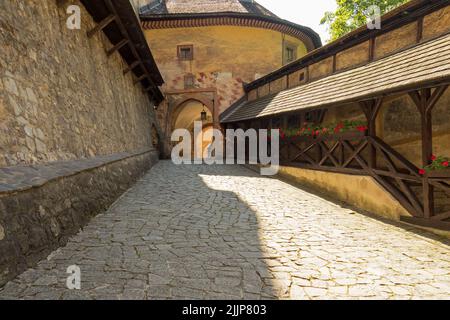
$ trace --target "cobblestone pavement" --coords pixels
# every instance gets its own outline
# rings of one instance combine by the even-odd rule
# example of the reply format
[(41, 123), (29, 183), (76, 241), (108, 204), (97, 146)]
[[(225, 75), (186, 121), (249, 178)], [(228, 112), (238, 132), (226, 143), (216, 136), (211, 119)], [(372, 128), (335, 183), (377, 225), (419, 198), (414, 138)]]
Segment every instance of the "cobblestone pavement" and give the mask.
[[(107, 212), (98, 216), (81, 232), (70, 240), (67, 246), (56, 251), (34, 269), (29, 270), (0, 290), (0, 298), (51, 299), (185, 299), (331, 299), (352, 298), (375, 299), (450, 298), (450, 248), (442, 243), (413, 230), (381, 222), (337, 205), (278, 180), (260, 176), (241, 166), (176, 166), (167, 161), (161, 161)], [(72, 264), (81, 267), (81, 290), (67, 290), (66, 285), (66, 268)]]

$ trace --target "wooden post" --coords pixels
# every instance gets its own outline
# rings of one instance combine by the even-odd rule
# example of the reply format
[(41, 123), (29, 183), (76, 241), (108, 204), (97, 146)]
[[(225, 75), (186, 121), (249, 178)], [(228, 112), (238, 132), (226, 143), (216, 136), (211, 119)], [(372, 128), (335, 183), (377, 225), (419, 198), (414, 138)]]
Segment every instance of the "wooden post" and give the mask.
[(142, 75), (134, 80), (134, 85), (138, 84), (138, 83), (146, 78), (148, 78), (148, 76), (149, 75), (146, 74)]
[(124, 39), (122, 40), (111, 48), (112, 49), (107, 50), (107, 55), (108, 57), (112, 55), (115, 52), (119, 50), (130, 42), (128, 41), (130, 40)]
[(257, 119), (256, 122), (257, 128), (255, 128), (257, 132), (257, 162), (260, 163), (260, 159), (259, 155), (260, 151), (260, 145), (259, 147), (260, 141), (260, 137), (259, 132), (260, 134), (259, 130), (262, 129), (262, 124), (261, 119)]
[(375, 50), (375, 37), (371, 37), (369, 41), (369, 53), (368, 51), (369, 58), (369, 62), (373, 61), (374, 60)]
[(116, 16), (114, 15), (110, 15), (104, 19), (91, 30), (90, 29), (87, 33), (87, 35), (90, 39), (92, 37), (98, 32), (102, 30), (108, 25), (112, 22), (116, 20)]
[(422, 89), (420, 92), (420, 105), (419, 110), (421, 118), (422, 145), (422, 163), (424, 167), (430, 164), (430, 160), (432, 153), (433, 148), (432, 143), (432, 115), (431, 110), (427, 110), (428, 102), (430, 98), (431, 93), (431, 89)]
[[(368, 123), (368, 135), (371, 139), (377, 136), (376, 127), (376, 120), (382, 105), (383, 100), (381, 98), (368, 101), (363, 101), (359, 103), (367, 119)], [(369, 151), (369, 159), (368, 163), (370, 168), (377, 168), (377, 159), (376, 148), (370, 142)]]
[[(422, 151), (422, 163), (423, 167), (424, 167), (430, 164), (433, 147), (432, 142), (432, 115), (431, 110), (427, 111), (428, 101), (431, 94), (430, 89), (422, 89), (420, 95), (420, 105), (419, 109), (421, 118)], [(428, 179), (429, 178), (425, 177), (423, 183), (423, 192), (424, 196), (423, 200), (424, 214), (424, 218), (429, 218), (433, 215), (434, 211), (434, 191), (432, 186), (428, 183)]]
[(124, 75), (128, 73), (138, 66), (140, 66), (142, 62), (139, 60), (140, 61), (136, 61), (129, 65), (130, 66), (126, 68), (123, 72)]
[(289, 129), (288, 128), (288, 117), (287, 115), (283, 115), (281, 121), (282, 121), (281, 126), (283, 130)]
[[(409, 93), (409, 95), (417, 107), (421, 117), (422, 159), (423, 168), (431, 163), (431, 158), (433, 151), (432, 126), (432, 110), (449, 85), (444, 85), (434, 89), (433, 93), (430, 88), (421, 89), (420, 91), (413, 91)], [(434, 188), (428, 181), (426, 175), (423, 179), (423, 208), (424, 218), (431, 218), (434, 214)]]
[(422, 15), (417, 21), (417, 32), (416, 39), (417, 43), (420, 43), (422, 41), (423, 37), (423, 23), (424, 19)]
[(299, 116), (300, 126), (301, 129), (304, 125), (304, 124), (306, 121), (305, 113), (304, 112), (300, 112)]

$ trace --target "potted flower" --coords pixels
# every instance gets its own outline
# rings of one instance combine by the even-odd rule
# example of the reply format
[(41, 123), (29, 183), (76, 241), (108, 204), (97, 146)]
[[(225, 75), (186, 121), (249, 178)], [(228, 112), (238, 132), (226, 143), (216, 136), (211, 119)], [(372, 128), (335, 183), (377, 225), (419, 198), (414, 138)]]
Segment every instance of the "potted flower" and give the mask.
[(431, 160), (431, 164), (419, 170), (419, 174), (424, 176), (431, 177), (450, 177), (449, 159), (448, 157), (432, 155), (430, 159)]
[[(308, 140), (312, 139), (344, 137), (349, 139), (359, 137), (366, 134), (368, 127), (365, 122), (352, 120), (345, 120), (328, 126), (316, 125), (305, 122), (302, 127), (298, 128), (280, 129), (280, 142), (285, 142), (290, 139), (297, 140)], [(269, 130), (268, 139), (271, 139)]]
[(349, 139), (359, 137), (366, 134), (368, 127), (366, 123), (362, 121), (348, 120), (344, 120), (331, 125), (327, 128), (327, 132), (332, 133), (334, 137), (340, 137)]

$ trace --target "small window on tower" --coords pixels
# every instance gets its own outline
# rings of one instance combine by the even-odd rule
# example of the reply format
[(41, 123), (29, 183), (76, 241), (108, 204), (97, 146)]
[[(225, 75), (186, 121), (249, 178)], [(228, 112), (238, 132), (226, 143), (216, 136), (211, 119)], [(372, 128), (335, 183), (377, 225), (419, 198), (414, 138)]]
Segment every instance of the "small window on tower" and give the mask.
[(301, 74), (300, 72), (299, 78), (300, 83), (301, 82), (305, 80), (305, 73), (303, 72)]
[(183, 46), (178, 46), (178, 56), (179, 60), (193, 60), (193, 45), (181, 45)]
[(296, 60), (297, 58), (297, 46), (293, 44), (287, 43), (285, 43), (284, 48), (284, 64), (288, 64)]
[(287, 47), (286, 50), (286, 58), (287, 62), (291, 62), (294, 61), (294, 49), (290, 47)]

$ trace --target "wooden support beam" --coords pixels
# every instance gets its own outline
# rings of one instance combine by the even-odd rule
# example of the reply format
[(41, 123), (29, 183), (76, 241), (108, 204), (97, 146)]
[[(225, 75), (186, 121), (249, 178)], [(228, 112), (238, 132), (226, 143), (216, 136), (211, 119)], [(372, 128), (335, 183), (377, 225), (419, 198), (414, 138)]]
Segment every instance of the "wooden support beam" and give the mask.
[(328, 110), (329, 109), (320, 109), (318, 117), (318, 122), (320, 125), (323, 121)]
[(427, 166), (430, 162), (430, 157), (432, 154), (432, 106), (430, 103), (431, 89), (427, 88), (428, 89), (422, 89), (419, 91), (413, 91), (409, 93), (409, 95), (415, 104), (418, 109), (420, 115), (421, 121), (422, 147), (422, 165)]
[(414, 225), (419, 225), (425, 227), (443, 230), (448, 231), (450, 231), (450, 223), (448, 222), (432, 220), (433, 219), (426, 219), (413, 217), (401, 216), (400, 219), (402, 221), (413, 224)]
[[(421, 89), (420, 92), (420, 102), (419, 109), (421, 117), (422, 147), (422, 163), (424, 167), (431, 163), (431, 156), (433, 152), (432, 125), (432, 114), (431, 109), (433, 108), (428, 108), (429, 104), (429, 100), (431, 95), (431, 89)], [(429, 218), (434, 215), (434, 188), (428, 183), (428, 179), (424, 177), (423, 184), (423, 200), (424, 218)]]
[(287, 115), (283, 115), (281, 121), (282, 121), (282, 125), (281, 126), (283, 130), (289, 129), (288, 128), (288, 117)]
[(92, 29), (87, 32), (87, 36), (90, 38), (92, 37), (98, 32), (102, 30), (108, 25), (112, 22), (116, 20), (116, 16), (114, 15), (110, 15), (104, 19)]
[(448, 87), (448, 85), (442, 85), (444, 86), (437, 87), (432, 93), (428, 102), (427, 108), (427, 112), (431, 112), (434, 107), (439, 100), (442, 96)]
[(112, 49), (107, 50), (107, 55), (108, 57), (112, 55), (115, 52), (119, 50), (130, 42), (128, 39), (124, 39), (118, 43), (111, 48)]
[(369, 58), (369, 62), (373, 61), (374, 60), (375, 52), (375, 37), (371, 37), (369, 41), (369, 50), (368, 54)]
[(128, 68), (123, 71), (124, 75), (128, 73), (138, 66), (141, 65), (142, 62), (139, 60), (134, 62), (128, 67)]
[(143, 75), (139, 77), (136, 79), (135, 79), (134, 83), (135, 85), (139, 83), (141, 81), (148, 77), (148, 76), (147, 74), (143, 74)]
[[(147, 69), (136, 47), (139, 44), (136, 44), (130, 40), (129, 44), (131, 52), (136, 60), (140, 61), (140, 65), (141, 65), (146, 78), (147, 77), (148, 78), (152, 85), (154, 85), (154, 84), (151, 78), (150, 73)], [(120, 31), (124, 39), (131, 39), (122, 21), (121, 21), (119, 17), (117, 20), (117, 24)], [(104, 0), (106, 5), (111, 12), (112, 12), (114, 16), (118, 16), (117, 10), (115, 4), (110, 0)], [(127, 69), (125, 73), (132, 71)], [(134, 83), (136, 84), (143, 79), (142, 77), (142, 79)], [(140, 45), (143, 46), (143, 44)]]
[(417, 32), (416, 39), (417, 43), (420, 43), (422, 41), (423, 37), (423, 16), (417, 20)]
[[(418, 109), (420, 115), (421, 121), (422, 154), (422, 162), (423, 168), (431, 163), (431, 156), (433, 152), (432, 123), (432, 110), (444, 93), (448, 87), (448, 85), (443, 85), (433, 89), (427, 88), (416, 91), (409, 92), (409, 95)], [(434, 187), (429, 182), (427, 177), (423, 177), (423, 206), (424, 218), (431, 218), (434, 214)]]
[[(368, 123), (368, 135), (371, 137), (377, 137), (376, 126), (376, 120), (382, 105), (383, 99), (379, 98), (380, 99), (375, 99), (368, 101), (361, 101), (360, 106), (364, 113), (367, 119)], [(370, 168), (377, 168), (377, 161), (376, 148), (371, 144), (369, 147), (369, 159), (368, 163)]]
[(303, 127), (306, 121), (306, 118), (305, 113), (306, 112), (303, 111), (299, 112), (299, 116), (300, 126), (301, 129)]
[(332, 58), (332, 73), (335, 73), (337, 69), (337, 57), (335, 53)]

